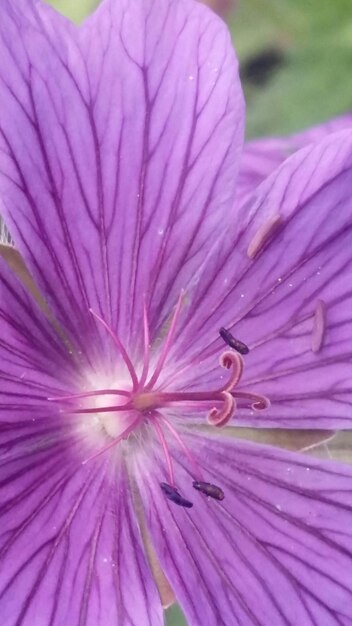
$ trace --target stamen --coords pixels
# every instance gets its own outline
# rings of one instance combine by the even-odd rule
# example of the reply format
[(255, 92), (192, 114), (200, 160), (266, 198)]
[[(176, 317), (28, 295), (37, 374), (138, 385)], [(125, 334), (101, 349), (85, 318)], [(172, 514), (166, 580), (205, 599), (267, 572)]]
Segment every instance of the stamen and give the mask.
[(176, 504), (183, 507), (187, 508), (191, 508), (193, 507), (193, 503), (189, 501), (182, 497), (176, 488), (171, 486), (166, 483), (160, 483), (160, 486), (167, 498)]
[(91, 456), (82, 462), (82, 465), (86, 465), (85, 464), (101, 455), (116, 445), (124, 439), (126, 439), (128, 435), (132, 432), (141, 420), (142, 419), (139, 415), (122, 433), (109, 444), (95, 454)]
[(68, 401), (91, 397), (106, 395), (120, 395), (126, 397), (130, 397), (131, 393), (124, 390), (118, 389), (102, 389), (104, 390), (99, 390), (88, 392), (84, 392), (79, 394), (75, 394), (66, 396), (60, 396), (48, 397), (47, 400), (54, 402)]
[(319, 352), (322, 347), (325, 333), (326, 323), (326, 305), (323, 300), (319, 299), (316, 304), (315, 313), (314, 312), (313, 330), (311, 340), (311, 348), (314, 353)]
[(207, 482), (201, 481), (193, 481), (193, 487), (197, 490), (203, 493), (207, 496), (220, 501), (224, 499), (224, 494), (223, 490), (219, 487), (213, 484)]
[(170, 346), (173, 340), (182, 304), (184, 293), (182, 289), (176, 305), (164, 346), (154, 372), (151, 378), (145, 388), (150, 389), (154, 386), (158, 379), (162, 370), (162, 368), (166, 360)]
[(133, 391), (136, 391), (138, 384), (138, 379), (133, 365), (128, 355), (126, 350), (118, 336), (101, 317), (97, 314), (90, 308), (89, 311), (103, 326), (111, 336), (121, 355), (125, 363), (130, 374), (133, 386)]
[(162, 429), (157, 421), (154, 418), (151, 422), (153, 426), (156, 431), (164, 452), (164, 454), (168, 469), (171, 485), (175, 484), (173, 467), (171, 457), (169, 453), (168, 446)]
[(207, 418), (209, 424), (213, 426), (220, 427), (226, 425), (232, 416), (235, 411), (236, 405), (234, 397), (228, 392), (222, 392), (223, 405), (221, 409), (214, 408), (209, 411)]
[(202, 478), (202, 473), (200, 468), (193, 457), (190, 451), (179, 435), (177, 431), (171, 424), (167, 418), (161, 414), (157, 413), (158, 418), (163, 421), (165, 425), (169, 430), (177, 441), (195, 470), (195, 475)]
[(90, 414), (94, 413), (98, 414), (99, 413), (118, 412), (122, 411), (131, 410), (134, 408), (132, 404), (128, 403), (124, 405), (115, 405), (104, 407), (94, 407), (84, 408), (72, 409), (68, 409), (63, 413), (76, 414)]
[(146, 304), (144, 298), (143, 311), (143, 316), (144, 338), (144, 351), (143, 368), (141, 376), (139, 383), (139, 389), (143, 388), (147, 378), (149, 369), (150, 343), (148, 318)]
[(248, 346), (240, 340), (236, 339), (228, 329), (222, 327), (218, 330), (221, 337), (227, 345), (234, 349), (242, 355), (248, 354), (249, 350)]
[(250, 242), (247, 249), (247, 255), (250, 259), (254, 259), (263, 248), (274, 233), (282, 221), (281, 216), (277, 213), (272, 215), (261, 225), (256, 233)]

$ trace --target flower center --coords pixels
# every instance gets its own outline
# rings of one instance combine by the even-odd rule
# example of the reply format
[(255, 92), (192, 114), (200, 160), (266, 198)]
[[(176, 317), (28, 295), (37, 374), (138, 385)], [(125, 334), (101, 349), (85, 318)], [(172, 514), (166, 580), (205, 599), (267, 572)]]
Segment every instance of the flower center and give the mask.
[(109, 450), (128, 438), (143, 424), (147, 424), (152, 428), (164, 454), (168, 471), (168, 483), (161, 482), (160, 486), (166, 497), (180, 506), (189, 507), (193, 505), (181, 495), (176, 488), (172, 458), (165, 432), (176, 442), (186, 456), (191, 465), (194, 478), (193, 487), (208, 496), (220, 500), (224, 497), (222, 489), (203, 480), (202, 473), (192, 454), (183, 441), (170, 419), (162, 413), (165, 408), (175, 408), (204, 411), (208, 424), (217, 427), (225, 426), (236, 412), (237, 404), (248, 406), (255, 410), (266, 409), (270, 404), (269, 400), (264, 396), (236, 389), (243, 372), (244, 362), (242, 356), (249, 351), (247, 346), (234, 338), (228, 329), (220, 328), (220, 336), (233, 350), (226, 349), (220, 356), (220, 366), (229, 371), (227, 382), (220, 387), (206, 391), (181, 391), (162, 388), (158, 381), (174, 339), (183, 299), (182, 292), (175, 308), (163, 346), (153, 371), (150, 374), (150, 352), (149, 329), (146, 304), (143, 309), (144, 341), (144, 355), (142, 369), (139, 375), (131, 360), (125, 347), (118, 336), (101, 317), (91, 310), (93, 316), (103, 326), (114, 342), (130, 376), (129, 389), (117, 388), (100, 389), (48, 399), (60, 403), (66, 413), (74, 414), (106, 416), (110, 423), (114, 416), (120, 418), (116, 436), (111, 437), (110, 442), (95, 454), (84, 461), (84, 464)]

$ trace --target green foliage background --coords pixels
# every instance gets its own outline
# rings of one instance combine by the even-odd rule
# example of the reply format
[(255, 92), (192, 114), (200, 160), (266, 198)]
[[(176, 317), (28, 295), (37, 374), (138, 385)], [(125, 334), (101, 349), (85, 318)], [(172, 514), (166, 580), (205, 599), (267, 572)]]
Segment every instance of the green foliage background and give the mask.
[[(237, 6), (228, 19), (244, 73), (244, 85), (247, 102), (247, 136), (288, 133), (297, 130), (347, 111), (352, 111), (352, 0), (237, 0)], [(78, 22), (96, 6), (98, 0), (47, 0), (58, 10)], [(254, 80), (249, 71), (253, 63), (262, 61), (268, 51), (280, 57), (280, 62), (269, 70), (265, 80)], [(175, 606), (168, 611), (167, 626), (183, 626), (185, 622), (179, 609)]]

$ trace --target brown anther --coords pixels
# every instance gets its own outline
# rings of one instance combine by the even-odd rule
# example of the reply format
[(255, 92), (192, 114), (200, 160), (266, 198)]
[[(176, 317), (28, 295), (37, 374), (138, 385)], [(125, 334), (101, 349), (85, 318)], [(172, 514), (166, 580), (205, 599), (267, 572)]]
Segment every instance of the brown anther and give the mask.
[(248, 354), (249, 350), (248, 346), (240, 340), (236, 339), (228, 329), (222, 327), (219, 329), (219, 333), (224, 342), (242, 355)]
[(207, 482), (201, 481), (193, 481), (193, 487), (207, 496), (220, 501), (224, 499), (224, 494), (223, 490), (219, 487), (213, 484)]
[(180, 494), (176, 488), (166, 483), (161, 482), (160, 485), (161, 488), (167, 498), (174, 503), (185, 508), (193, 508), (193, 503), (187, 500)]

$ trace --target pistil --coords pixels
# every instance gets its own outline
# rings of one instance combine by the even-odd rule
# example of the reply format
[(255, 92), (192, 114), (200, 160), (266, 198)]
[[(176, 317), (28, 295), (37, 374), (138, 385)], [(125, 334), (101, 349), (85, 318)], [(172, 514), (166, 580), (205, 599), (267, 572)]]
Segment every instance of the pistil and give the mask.
[[(219, 363), (222, 368), (229, 370), (228, 380), (221, 386), (210, 390), (188, 391), (166, 389), (167, 382), (163, 381), (162, 385), (156, 386), (165, 363), (168, 357), (174, 338), (183, 300), (183, 292), (181, 292), (173, 313), (162, 350), (152, 373), (150, 375), (150, 337), (147, 310), (145, 302), (143, 308), (144, 339), (143, 344), (143, 365), (139, 376), (126, 349), (119, 337), (98, 314), (90, 310), (95, 319), (100, 323), (112, 338), (130, 375), (130, 389), (119, 388), (91, 390), (65, 396), (48, 398), (51, 402), (58, 402), (65, 407), (60, 411), (68, 414), (97, 415), (101, 414), (118, 415), (124, 412), (123, 421), (127, 425), (117, 436), (98, 452), (85, 460), (84, 464), (103, 454), (125, 440), (144, 423), (153, 429), (163, 451), (168, 475), (168, 482), (161, 482), (162, 491), (169, 500), (180, 506), (191, 508), (193, 504), (184, 498), (177, 489), (172, 457), (164, 430), (175, 440), (192, 467), (193, 483), (194, 489), (209, 497), (220, 501), (225, 497), (221, 488), (206, 481), (194, 457), (169, 419), (161, 412), (162, 408), (179, 407), (183, 410), (197, 408), (205, 412), (209, 424), (216, 427), (224, 427), (235, 413), (238, 405), (260, 410), (266, 409), (270, 404), (269, 400), (264, 396), (250, 392), (237, 390), (237, 386), (241, 379), (244, 366), (243, 355), (247, 354), (248, 346), (236, 338), (225, 328), (220, 328), (220, 335), (232, 350), (226, 350), (220, 355)], [(92, 406), (86, 406), (86, 401), (93, 398), (104, 398), (104, 396), (120, 397), (116, 404), (101, 406), (101, 401)]]

